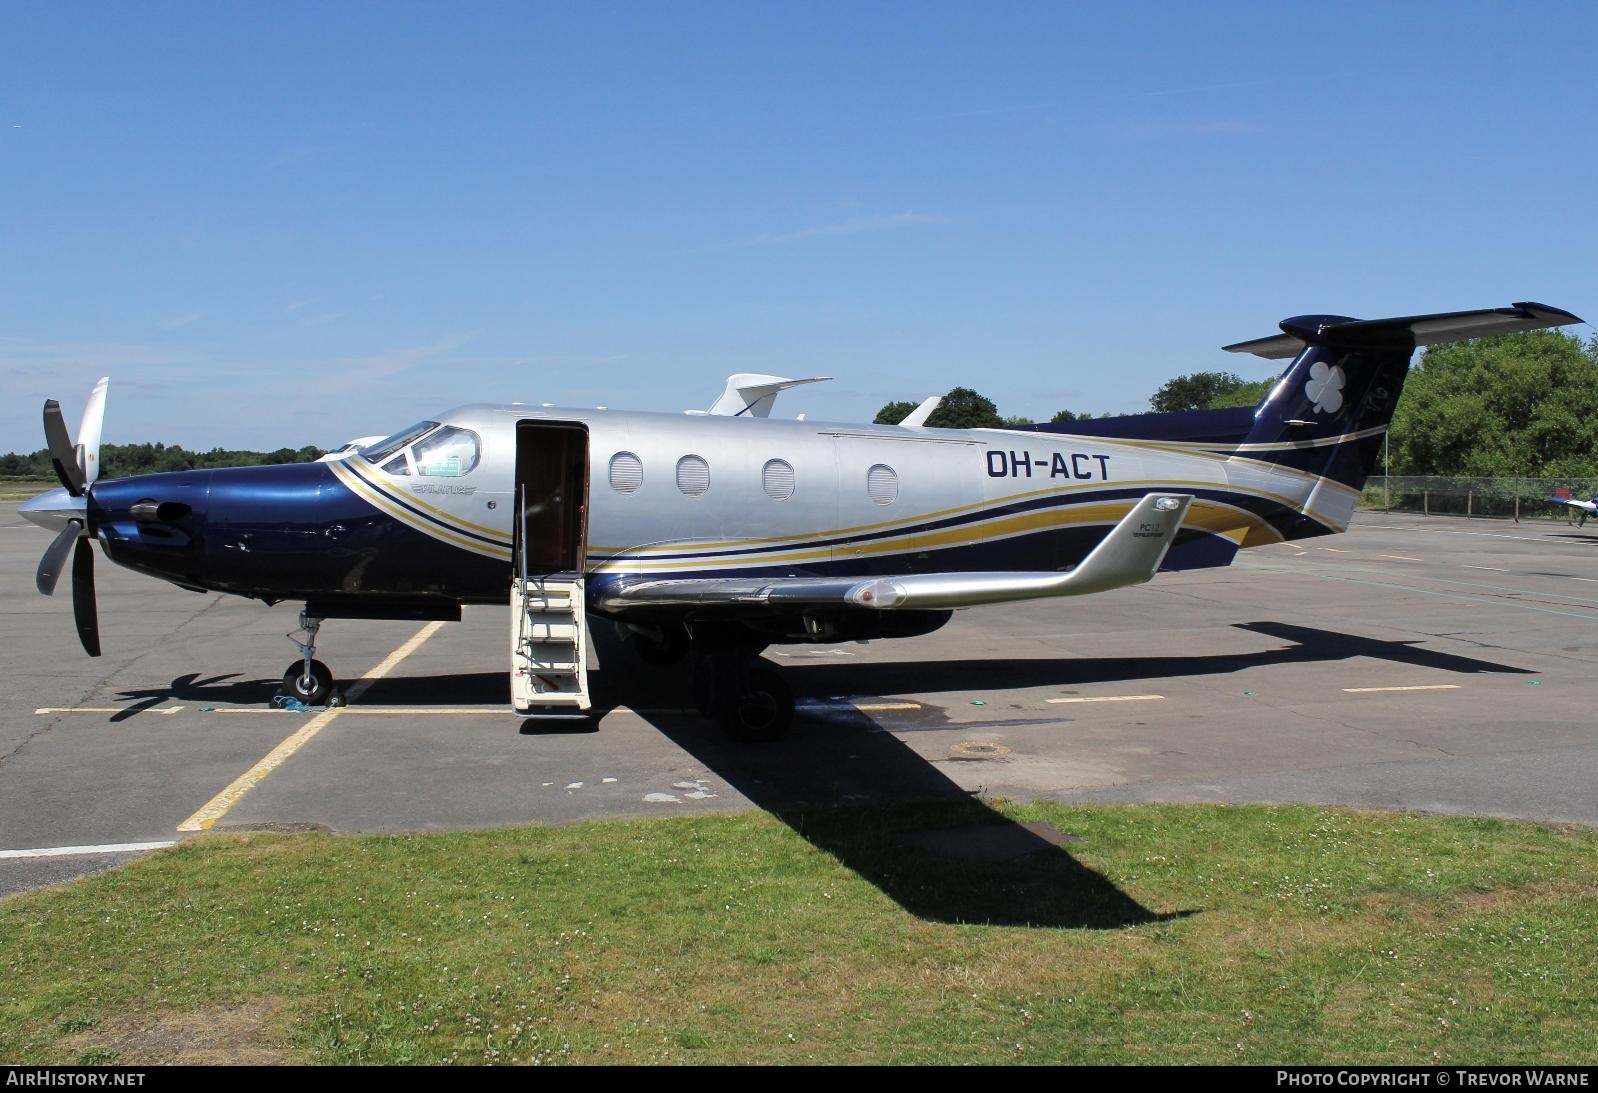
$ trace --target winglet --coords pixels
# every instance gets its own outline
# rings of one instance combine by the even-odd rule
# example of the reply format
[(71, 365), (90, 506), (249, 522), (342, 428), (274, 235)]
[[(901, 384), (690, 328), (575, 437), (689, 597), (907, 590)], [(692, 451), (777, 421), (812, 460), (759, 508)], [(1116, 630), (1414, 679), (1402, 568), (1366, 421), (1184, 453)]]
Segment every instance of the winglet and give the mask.
[(762, 374), (739, 373), (728, 376), (724, 391), (706, 412), (712, 416), (725, 416), (768, 417), (777, 395), (787, 388), (828, 380), (833, 377), (823, 376), (795, 379)]
[(927, 419), (941, 404), (944, 396), (931, 396), (923, 401), (909, 414), (898, 423), (901, 427), (917, 428), (924, 427)]
[(1145, 496), (1088, 555), (1083, 561), (1066, 575), (1067, 588), (1060, 594), (1086, 594), (1146, 582), (1158, 571), (1193, 500), (1190, 494), (1151, 494)]

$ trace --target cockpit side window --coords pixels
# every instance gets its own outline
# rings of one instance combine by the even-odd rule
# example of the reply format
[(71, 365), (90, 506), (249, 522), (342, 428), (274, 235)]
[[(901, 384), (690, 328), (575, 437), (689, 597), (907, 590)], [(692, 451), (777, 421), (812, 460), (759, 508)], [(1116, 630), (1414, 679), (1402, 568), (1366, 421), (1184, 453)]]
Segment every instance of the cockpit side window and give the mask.
[(480, 440), (476, 433), (466, 429), (445, 425), (416, 445), (412, 452), (418, 473), (423, 476), (458, 477), (468, 474), (477, 466), (480, 456)]
[(387, 474), (398, 476), (410, 476), (410, 470), (406, 454), (401, 452), (382, 468)]
[(409, 427), (377, 443), (362, 450), (361, 455), (374, 465), (381, 465), (392, 456), (437, 427), (439, 423), (431, 421), (423, 421)]

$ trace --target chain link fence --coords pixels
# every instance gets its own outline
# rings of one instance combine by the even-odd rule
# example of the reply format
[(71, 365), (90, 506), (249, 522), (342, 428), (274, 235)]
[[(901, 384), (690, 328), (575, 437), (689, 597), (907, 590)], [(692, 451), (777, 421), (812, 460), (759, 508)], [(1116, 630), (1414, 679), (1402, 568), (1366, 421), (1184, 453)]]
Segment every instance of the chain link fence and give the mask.
[(1548, 498), (1567, 497), (1586, 501), (1598, 494), (1598, 478), (1480, 478), (1441, 476), (1374, 476), (1367, 481), (1360, 504), (1361, 509), (1500, 519), (1578, 522), (1585, 514), (1566, 506), (1549, 503)]

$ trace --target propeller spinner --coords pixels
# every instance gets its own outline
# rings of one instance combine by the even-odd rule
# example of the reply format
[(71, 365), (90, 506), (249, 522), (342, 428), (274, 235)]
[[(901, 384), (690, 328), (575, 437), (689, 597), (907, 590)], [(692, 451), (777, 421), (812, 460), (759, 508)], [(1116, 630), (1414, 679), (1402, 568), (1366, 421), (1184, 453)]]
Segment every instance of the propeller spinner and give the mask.
[(90, 393), (78, 430), (76, 446), (69, 439), (58, 401), (46, 400), (42, 419), (48, 451), (62, 486), (19, 505), (19, 514), (38, 525), (59, 532), (45, 551), (36, 574), (36, 585), (41, 594), (52, 595), (65, 566), (67, 554), (72, 553), (72, 584), (74, 616), (82, 646), (91, 657), (101, 655), (94, 578), (94, 556), (87, 513), (87, 495), (99, 475), (99, 451), (108, 378), (101, 378)]

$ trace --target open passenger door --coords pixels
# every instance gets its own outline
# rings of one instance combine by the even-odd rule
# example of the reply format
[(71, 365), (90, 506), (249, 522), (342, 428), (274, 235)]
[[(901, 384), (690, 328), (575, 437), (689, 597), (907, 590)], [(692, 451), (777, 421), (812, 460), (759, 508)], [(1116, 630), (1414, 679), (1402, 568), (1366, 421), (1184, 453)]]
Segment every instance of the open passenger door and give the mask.
[(515, 712), (527, 718), (582, 718), (590, 708), (584, 580), (589, 484), (588, 435), (583, 424), (522, 420), (517, 427), (515, 491), (516, 504), (514, 570), (511, 586), (511, 692)]

